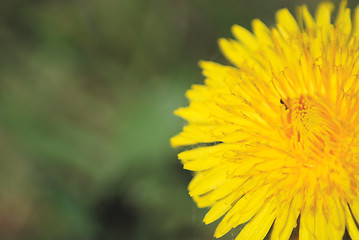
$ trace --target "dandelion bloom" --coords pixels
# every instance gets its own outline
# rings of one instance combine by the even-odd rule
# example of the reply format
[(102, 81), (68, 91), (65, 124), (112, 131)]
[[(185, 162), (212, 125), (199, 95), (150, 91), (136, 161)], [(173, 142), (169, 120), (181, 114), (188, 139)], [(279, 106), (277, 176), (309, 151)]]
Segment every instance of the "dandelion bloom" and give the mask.
[(276, 12), (276, 26), (269, 28), (256, 18), (252, 23), (253, 33), (238, 25), (233, 26), (232, 31), (236, 39), (219, 39), (221, 51), (234, 66), (225, 66), (211, 62), (200, 62), (205, 78), (205, 85), (195, 85), (185, 93), (190, 102), (190, 106), (176, 110), (175, 114), (189, 122), (182, 132), (171, 139), (172, 146), (193, 146), (179, 155), (185, 169), (194, 171), (195, 175), (188, 187), (190, 194), (199, 207), (211, 207), (203, 220), (207, 225), (222, 217), (214, 235), (220, 237), (239, 225), (248, 222), (235, 239), (261, 240), (270, 232), (271, 239), (289, 239), (294, 228), (299, 227), (299, 239), (342, 239), (346, 229), (353, 239), (359, 239), (358, 225), (359, 217), (359, 80), (359, 6), (355, 10), (352, 18), (345, 1), (341, 1), (334, 23), (331, 22), (331, 14), (334, 9), (333, 3), (324, 2), (319, 5), (314, 18), (305, 6), (298, 7), (296, 20), (286, 8)]

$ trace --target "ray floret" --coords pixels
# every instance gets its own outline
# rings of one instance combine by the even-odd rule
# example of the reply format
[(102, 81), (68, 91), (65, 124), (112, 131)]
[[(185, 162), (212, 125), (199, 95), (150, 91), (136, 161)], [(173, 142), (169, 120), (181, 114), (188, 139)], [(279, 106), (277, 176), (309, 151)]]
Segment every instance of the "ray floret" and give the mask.
[(262, 240), (269, 233), (271, 239), (289, 239), (294, 228), (299, 229), (299, 240), (316, 239), (342, 239), (346, 229), (352, 239), (359, 239), (358, 223), (359, 219), (359, 80), (359, 6), (351, 13), (346, 1), (341, 1), (334, 21), (330, 20), (335, 6), (329, 2), (320, 3), (313, 17), (305, 5), (297, 7), (296, 18), (285, 8), (276, 13), (276, 25), (270, 28), (258, 19), (252, 21), (252, 32), (236, 24), (232, 28), (234, 39), (219, 39), (219, 45), (224, 55), (233, 65), (226, 66), (212, 62), (200, 61), (205, 79), (205, 85), (195, 85), (185, 93), (190, 102), (189, 106), (177, 109), (174, 113), (189, 122), (183, 131), (171, 139), (172, 146), (195, 146), (177, 155), (185, 168), (194, 172), (194, 176), (188, 188), (190, 195), (199, 207), (211, 208), (203, 220), (207, 224), (220, 220), (214, 236), (221, 237), (237, 226), (247, 223), (236, 239)]

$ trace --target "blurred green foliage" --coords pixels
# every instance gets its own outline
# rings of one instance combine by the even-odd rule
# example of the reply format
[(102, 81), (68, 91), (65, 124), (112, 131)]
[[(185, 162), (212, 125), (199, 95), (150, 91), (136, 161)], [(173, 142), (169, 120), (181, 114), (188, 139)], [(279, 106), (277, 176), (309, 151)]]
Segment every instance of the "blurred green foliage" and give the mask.
[[(2, 158), (0, 162), (0, 239), (9, 239), (211, 239), (216, 223), (208, 227), (201, 223), (205, 210), (197, 209), (187, 193), (186, 187), (191, 177), (190, 173), (183, 170), (176, 157), (177, 150), (170, 149), (169, 138), (179, 132), (185, 122), (172, 115), (174, 108), (188, 104), (183, 93), (194, 83), (200, 83), (204, 80), (197, 65), (199, 59), (215, 60), (226, 64), (217, 47), (217, 38), (230, 36), (230, 26), (235, 23), (249, 27), (251, 20), (257, 17), (269, 25), (274, 24), (274, 14), (277, 9), (287, 7), (293, 11), (296, 4), (308, 3), (311, 9), (320, 1), (260, 0), (227, 0), (223, 1), (205, 0), (158, 0), (154, 1), (136, 0), (3, 0), (0, 5), (0, 150)], [(233, 232), (222, 239), (233, 239)]]

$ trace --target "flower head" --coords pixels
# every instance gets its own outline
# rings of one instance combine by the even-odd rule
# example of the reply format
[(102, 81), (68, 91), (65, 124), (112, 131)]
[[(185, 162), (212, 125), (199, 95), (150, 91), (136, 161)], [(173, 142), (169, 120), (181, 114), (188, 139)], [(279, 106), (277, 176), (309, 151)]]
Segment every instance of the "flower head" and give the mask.
[(204, 219), (206, 225), (222, 217), (214, 235), (219, 238), (238, 225), (248, 222), (236, 239), (262, 240), (271, 229), (271, 239), (288, 239), (299, 222), (299, 239), (342, 239), (346, 228), (352, 239), (359, 239), (358, 223), (359, 219), (359, 51), (359, 6), (355, 10), (353, 19), (345, 1), (341, 1), (335, 22), (331, 23), (331, 16), (334, 6), (328, 2), (320, 3), (314, 18), (305, 6), (297, 7), (297, 21), (286, 8), (276, 12), (277, 24), (270, 29), (257, 18), (252, 23), (253, 33), (238, 25), (233, 26), (232, 31), (236, 39), (219, 39), (219, 46), (233, 66), (225, 66), (211, 62), (200, 62), (205, 78), (205, 85), (194, 85), (186, 94), (190, 102), (190, 106), (176, 110), (175, 114), (188, 121), (182, 132), (170, 140), (173, 146), (195, 145), (192, 149), (178, 154), (186, 169), (194, 171), (195, 175), (188, 187), (191, 195), (199, 207), (211, 207)]

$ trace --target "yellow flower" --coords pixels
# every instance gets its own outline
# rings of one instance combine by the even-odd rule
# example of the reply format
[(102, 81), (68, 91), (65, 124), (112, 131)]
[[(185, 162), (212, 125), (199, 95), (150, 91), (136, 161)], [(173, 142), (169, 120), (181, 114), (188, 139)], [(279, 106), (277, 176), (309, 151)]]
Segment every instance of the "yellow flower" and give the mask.
[(188, 121), (182, 132), (170, 140), (173, 146), (186, 146), (193, 145), (192, 149), (178, 154), (186, 169), (196, 172), (188, 188), (189, 192), (199, 207), (211, 207), (203, 220), (207, 225), (223, 216), (215, 232), (215, 237), (220, 237), (239, 225), (248, 222), (236, 239), (262, 240), (271, 231), (271, 239), (289, 239), (294, 228), (299, 224), (299, 239), (342, 239), (346, 228), (352, 239), (359, 239), (358, 225), (359, 217), (359, 37), (359, 6), (355, 10), (352, 18), (345, 1), (341, 1), (335, 23), (330, 22), (334, 5), (326, 1), (320, 4), (313, 18), (305, 5), (297, 8), (296, 20), (286, 8), (276, 12), (276, 26), (269, 28), (256, 18), (252, 23), (253, 33), (238, 25), (233, 26), (232, 31), (236, 40), (220, 39), (219, 44), (223, 53), (234, 66), (225, 66), (211, 62), (200, 62), (205, 78), (205, 85), (194, 85), (186, 94), (190, 102), (190, 106), (176, 110), (175, 114)]

